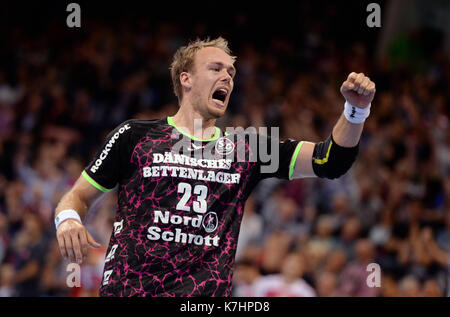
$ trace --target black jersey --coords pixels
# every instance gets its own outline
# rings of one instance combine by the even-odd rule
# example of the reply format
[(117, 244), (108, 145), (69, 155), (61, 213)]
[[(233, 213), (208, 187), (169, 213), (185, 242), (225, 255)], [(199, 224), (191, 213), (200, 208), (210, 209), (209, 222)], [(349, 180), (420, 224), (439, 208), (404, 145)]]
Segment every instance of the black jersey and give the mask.
[[(245, 201), (260, 180), (267, 177), (290, 178), (301, 143), (291, 140), (276, 143), (279, 148), (279, 165), (275, 172), (261, 173), (262, 162), (256, 149), (245, 133), (226, 134), (217, 127), (213, 138), (185, 144), (184, 151), (181, 155), (178, 148), (187, 139), (191, 141), (169, 118), (158, 120), (129, 120), (120, 125), (108, 135), (107, 140), (96, 156), (82, 174), (92, 185), (103, 191), (110, 191), (118, 184), (118, 206), (112, 234), (106, 255), (103, 278), (100, 292), (100, 296), (230, 296), (232, 284), (232, 270)], [(205, 158), (196, 154), (207, 149), (211, 155)]]

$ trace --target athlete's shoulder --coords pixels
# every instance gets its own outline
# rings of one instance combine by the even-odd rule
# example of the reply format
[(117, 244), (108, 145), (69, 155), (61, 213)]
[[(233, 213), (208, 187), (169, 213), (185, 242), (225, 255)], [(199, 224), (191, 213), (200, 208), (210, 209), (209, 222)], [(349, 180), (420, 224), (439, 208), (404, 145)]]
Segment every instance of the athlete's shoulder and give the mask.
[(123, 122), (120, 127), (122, 127), (129, 130), (130, 132), (128, 141), (133, 144), (144, 138), (148, 137), (153, 138), (166, 138), (169, 133), (170, 135), (172, 128), (168, 123), (167, 118), (162, 118), (160, 119), (145, 120), (139, 119), (131, 119)]
[(123, 122), (120, 126), (128, 125), (129, 126), (133, 129), (146, 128), (148, 128), (160, 126), (166, 126), (168, 125), (167, 120), (166, 118), (163, 118), (159, 119), (144, 120), (140, 119), (130, 119)]
[(165, 128), (168, 126), (166, 117), (162, 119), (143, 120), (141, 119), (130, 119), (123, 122), (115, 129), (119, 129), (122, 128), (129, 129), (132, 133), (133, 134), (140, 134), (145, 133), (152, 130), (154, 131), (156, 130), (160, 130)]

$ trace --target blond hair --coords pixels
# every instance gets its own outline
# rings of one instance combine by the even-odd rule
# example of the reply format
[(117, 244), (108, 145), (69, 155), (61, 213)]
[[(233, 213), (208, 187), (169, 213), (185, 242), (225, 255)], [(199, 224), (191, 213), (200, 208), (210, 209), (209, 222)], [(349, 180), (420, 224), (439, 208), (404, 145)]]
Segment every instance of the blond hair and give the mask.
[(180, 74), (183, 72), (187, 72), (192, 71), (194, 63), (194, 59), (196, 52), (203, 48), (210, 47), (215, 47), (221, 49), (226, 53), (232, 57), (233, 63), (236, 59), (236, 56), (231, 56), (231, 51), (228, 45), (228, 41), (221, 37), (211, 40), (210, 41), (209, 37), (205, 40), (197, 39), (191, 42), (186, 46), (179, 48), (174, 55), (173, 60), (170, 67), (170, 71), (173, 85), (173, 90), (179, 101), (181, 101), (182, 95), (182, 87), (180, 79)]

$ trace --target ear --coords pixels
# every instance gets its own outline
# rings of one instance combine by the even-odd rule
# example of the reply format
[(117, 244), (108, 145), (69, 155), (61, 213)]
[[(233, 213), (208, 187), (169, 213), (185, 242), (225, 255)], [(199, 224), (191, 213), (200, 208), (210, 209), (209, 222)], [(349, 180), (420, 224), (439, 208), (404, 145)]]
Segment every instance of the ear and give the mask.
[(190, 90), (192, 87), (192, 78), (190, 73), (186, 72), (182, 72), (180, 75), (180, 82), (182, 87), (186, 90)]

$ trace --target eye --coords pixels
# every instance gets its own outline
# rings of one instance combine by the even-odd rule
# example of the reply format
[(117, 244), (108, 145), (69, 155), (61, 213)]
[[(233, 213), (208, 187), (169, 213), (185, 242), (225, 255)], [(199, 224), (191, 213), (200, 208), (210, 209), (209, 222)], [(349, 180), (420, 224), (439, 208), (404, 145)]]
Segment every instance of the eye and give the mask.
[(219, 72), (221, 70), (217, 67), (213, 67), (212, 70), (216, 72)]

